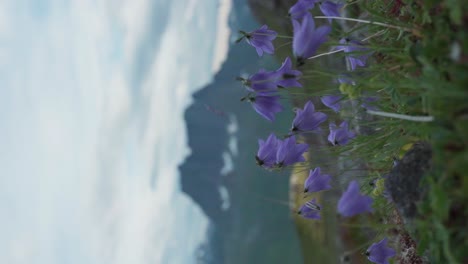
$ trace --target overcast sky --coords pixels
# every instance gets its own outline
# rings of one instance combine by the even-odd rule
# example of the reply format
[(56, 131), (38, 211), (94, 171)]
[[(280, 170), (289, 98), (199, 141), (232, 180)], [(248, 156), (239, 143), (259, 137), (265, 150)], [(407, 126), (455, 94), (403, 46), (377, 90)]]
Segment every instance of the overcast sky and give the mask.
[(210, 81), (226, 55), (229, 33), (227, 22), (230, 4), (227, 0), (218, 5), (216, 0), (176, 0), (172, 1), (130, 0), (30, 0), (0, 0), (0, 147), (0, 256), (1, 263), (191, 263), (193, 251), (204, 238), (208, 221), (196, 204), (180, 192), (177, 167), (189, 153), (183, 111), (191, 102), (191, 93)]

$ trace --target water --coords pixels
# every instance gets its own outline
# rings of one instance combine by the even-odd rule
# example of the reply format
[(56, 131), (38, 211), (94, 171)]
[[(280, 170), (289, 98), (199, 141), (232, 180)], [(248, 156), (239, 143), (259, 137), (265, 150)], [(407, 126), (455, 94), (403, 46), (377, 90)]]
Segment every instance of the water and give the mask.
[(217, 1), (97, 1), (24, 1), (2, 1), (2, 19), (0, 23), (0, 151), (0, 166), (3, 170), (0, 177), (0, 231), (0, 263), (192, 263), (194, 250), (206, 239), (209, 220), (195, 203), (180, 191), (178, 167), (189, 153), (183, 114), (192, 101), (191, 94), (210, 81), (222, 58), (223, 47), (216, 44), (219, 19)]
[[(272, 132), (282, 136), (289, 130), (293, 111), (285, 111), (277, 116), (277, 121), (270, 123), (258, 115), (247, 102), (240, 102), (240, 98), (246, 95), (246, 91), (236, 79), (238, 75), (254, 73), (261, 68), (272, 70), (279, 66), (272, 56), (264, 56), (261, 60), (253, 48), (245, 43), (233, 44), (230, 48), (228, 57), (213, 82), (194, 94), (194, 102), (187, 110), (185, 116), (189, 133), (189, 143), (192, 153), (180, 167), (182, 188), (201, 207), (203, 211), (212, 221), (209, 230), (209, 240), (199, 249), (200, 263), (246, 263), (303, 263), (302, 254), (288, 204), (289, 178), (288, 172), (280, 173), (271, 173), (256, 165), (254, 157), (258, 147), (258, 138), (265, 138)], [(231, 24), (233, 31), (242, 30), (250, 31), (260, 26), (254, 19), (245, 1), (234, 1), (234, 19)], [(287, 100), (282, 101), (286, 109), (291, 108)]]

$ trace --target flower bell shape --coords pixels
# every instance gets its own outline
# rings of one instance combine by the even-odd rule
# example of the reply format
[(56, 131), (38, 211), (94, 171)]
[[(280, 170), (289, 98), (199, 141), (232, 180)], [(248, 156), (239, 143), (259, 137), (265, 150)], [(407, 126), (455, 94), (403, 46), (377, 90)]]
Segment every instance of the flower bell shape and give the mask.
[(248, 99), (251, 102), (253, 107), (256, 112), (266, 119), (272, 122), (275, 118), (276, 113), (280, 112), (284, 109), (283, 108), (279, 101), (280, 96), (276, 95), (271, 95), (267, 94), (263, 95), (259, 94), (254, 97)]
[(278, 87), (286, 88), (291, 87), (302, 87), (301, 83), (298, 82), (298, 79), (302, 76), (302, 72), (297, 70), (293, 70), (292, 67), (292, 63), (289, 57), (287, 57), (280, 68), (276, 71), (274, 72), (276, 73), (278, 78), (278, 82), (276, 83)]
[(314, 55), (320, 45), (327, 41), (327, 36), (331, 30), (331, 26), (322, 26), (316, 29), (314, 21), (310, 13), (308, 13), (303, 18), (302, 23), (296, 20), (292, 20), (293, 24), (293, 52), (295, 56), (297, 61), (297, 65), (303, 65), (306, 59)]
[(316, 1), (317, 0), (298, 0), (289, 10), (288, 14), (290, 18), (296, 20), (300, 20), (304, 18), (314, 6)]
[(339, 43), (344, 45), (336, 47), (335, 49), (339, 50), (340, 49), (342, 50), (346, 53), (357, 53), (355, 54), (350, 54), (346, 56), (346, 59), (348, 63), (351, 70), (354, 71), (358, 66), (363, 68), (366, 64), (367, 58), (370, 56), (367, 54), (361, 54), (364, 52), (369, 50), (360, 42), (355, 40), (351, 40), (347, 38), (344, 38), (339, 41)]
[(278, 148), (278, 147), (281, 142), (274, 134), (270, 134), (266, 141), (265, 141), (261, 139), (258, 141), (259, 145), (259, 148), (256, 156), (256, 160), (257, 164), (263, 167), (268, 168), (272, 168), (276, 161), (276, 155)]
[(245, 35), (244, 36), (248, 44), (249, 44), (255, 48), (257, 53), (259, 56), (263, 56), (263, 53), (272, 54), (274, 53), (274, 47), (272, 42), (277, 36), (277, 32), (276, 32), (272, 30), (268, 29), (267, 25), (263, 25), (263, 26), (256, 30), (251, 32), (246, 33), (241, 31), (241, 33)]
[(300, 215), (305, 218), (312, 219), (320, 219), (320, 213), (321, 207), (320, 205), (316, 203), (316, 199), (315, 198), (307, 202), (299, 208), (298, 213)]
[(291, 130), (293, 132), (300, 132), (317, 130), (321, 124), (327, 120), (327, 115), (321, 112), (315, 112), (315, 108), (312, 102), (308, 101), (305, 105), (303, 109), (297, 109), (295, 118), (294, 118)]
[(344, 75), (340, 75), (337, 79), (338, 83), (341, 84), (354, 85), (352, 86), (356, 85), (356, 82), (350, 77), (352, 76)]
[(321, 100), (324, 105), (330, 108), (335, 112), (339, 112), (341, 108), (341, 104), (340, 102), (342, 98), (342, 96), (338, 95), (327, 95), (321, 97)]
[[(329, 1), (319, 1), (319, 7), (321, 11), (325, 16), (332, 17), (340, 17), (340, 10), (343, 6), (343, 4), (333, 3), (335, 2)], [(330, 18), (328, 20), (331, 24), (332, 19)]]
[(396, 254), (395, 250), (387, 246), (387, 238), (384, 238), (384, 239), (377, 243), (373, 243), (367, 250), (365, 254), (370, 261), (374, 263), (381, 264), (389, 264), (389, 263), (388, 259), (392, 257)]
[(343, 216), (347, 217), (351, 217), (365, 212), (372, 212), (372, 205), (373, 201), (370, 197), (360, 194), (358, 181), (354, 180), (348, 186), (347, 190), (344, 192), (339, 200), (337, 208), (339, 213)]
[(296, 144), (295, 136), (291, 136), (286, 139), (282, 141), (279, 145), (276, 156), (276, 166), (282, 168), (293, 164), (299, 162), (305, 161), (303, 154), (308, 150), (309, 146), (306, 144)]
[(277, 86), (279, 74), (275, 71), (265, 71), (264, 69), (260, 69), (259, 71), (251, 76), (247, 79), (241, 79), (243, 83), (248, 90), (252, 92), (263, 93), (268, 93), (275, 92), (278, 90)]
[(378, 108), (375, 104), (379, 99), (378, 97), (374, 96), (366, 96), (368, 97), (364, 97), (361, 102), (362, 102), (361, 107), (362, 107), (367, 110), (378, 110)]
[(350, 139), (355, 138), (356, 134), (348, 129), (348, 123), (347, 121), (343, 121), (338, 128), (335, 123), (330, 123), (329, 126), (330, 132), (328, 137), (328, 141), (333, 145), (344, 145), (348, 143)]
[(304, 187), (304, 193), (308, 193), (319, 192), (319, 191), (331, 189), (331, 187), (329, 183), (331, 179), (331, 176), (326, 174), (321, 174), (321, 170), (319, 166), (313, 170), (310, 170), (308, 178), (305, 180)]

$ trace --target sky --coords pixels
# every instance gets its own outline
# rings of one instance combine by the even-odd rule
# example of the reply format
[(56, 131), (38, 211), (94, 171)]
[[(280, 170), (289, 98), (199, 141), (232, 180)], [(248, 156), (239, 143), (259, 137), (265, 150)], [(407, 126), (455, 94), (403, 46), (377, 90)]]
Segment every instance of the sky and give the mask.
[(230, 0), (100, 0), (0, 0), (0, 147), (0, 234), (0, 263), (194, 263), (193, 252), (200, 243), (204, 241), (209, 221), (197, 205), (181, 192), (177, 167), (190, 154), (183, 114), (192, 101), (191, 94), (209, 82), (224, 60), (227, 52), (230, 32), (228, 26)]

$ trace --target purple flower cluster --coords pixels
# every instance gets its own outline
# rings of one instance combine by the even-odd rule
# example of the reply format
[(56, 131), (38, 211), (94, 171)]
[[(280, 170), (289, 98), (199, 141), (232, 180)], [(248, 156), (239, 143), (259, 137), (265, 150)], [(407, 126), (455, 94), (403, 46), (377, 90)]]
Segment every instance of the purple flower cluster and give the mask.
[(258, 143), (259, 143), (259, 148), (256, 157), (257, 164), (265, 168), (271, 169), (274, 168), (281, 168), (286, 167), (292, 165), (296, 163), (305, 161), (303, 154), (308, 150), (309, 146), (306, 144), (300, 143), (296, 143), (296, 140), (294, 136), (289, 137), (284, 140), (280, 140), (273, 134), (271, 134), (266, 141), (260, 139)]
[[(312, 193), (327, 190), (332, 188), (329, 183), (331, 180), (331, 176), (326, 174), (321, 174), (321, 170), (319, 166), (313, 170), (310, 170), (309, 175), (304, 184), (304, 193)], [(320, 214), (321, 206), (316, 203), (316, 199), (315, 198), (302, 205), (299, 209), (298, 214), (305, 218), (312, 219), (320, 219)]]
[[(358, 182), (353, 180), (349, 185), (347, 189), (342, 195), (338, 202), (337, 211), (342, 215), (346, 217), (350, 217), (367, 212), (372, 212), (372, 205), (373, 201), (370, 197), (360, 194)], [(304, 184), (304, 193), (311, 193), (331, 189), (330, 182), (331, 178), (329, 175), (321, 174), (320, 166), (310, 171), (309, 175)], [(315, 199), (307, 202), (299, 208), (299, 214), (306, 218), (319, 219), (318, 211), (320, 211), (321, 206), (313, 206), (315, 204)]]
[[(343, 4), (337, 1), (329, 0), (298, 0), (289, 10), (289, 16), (292, 20), (293, 27), (292, 50), (295, 60), (296, 67), (300, 67), (308, 60), (321, 56), (344, 52), (349, 71), (354, 71), (359, 67), (365, 66), (370, 53), (362, 42), (345, 38), (341, 39), (338, 45), (333, 47), (331, 52), (316, 55), (317, 51), (321, 45), (327, 41), (331, 30), (332, 17), (339, 17)], [(310, 132), (321, 134), (321, 125), (329, 118), (326, 114), (315, 110), (314, 104), (310, 100), (305, 103), (304, 107), (296, 110), (288, 136), (282, 140), (271, 133), (267, 139), (258, 140), (259, 147), (255, 157), (257, 164), (266, 169), (281, 169), (305, 161), (304, 153), (310, 148), (307, 144), (297, 142), (295, 135)], [(300, 80), (302, 72), (293, 68), (291, 59), (287, 57), (278, 69), (272, 71), (261, 69), (247, 78), (239, 78), (249, 94), (241, 100), (249, 101), (256, 112), (269, 121), (274, 121), (276, 114), (282, 111), (283, 107), (280, 102), (280, 90), (285, 88), (302, 87)], [(341, 196), (336, 206), (338, 213), (344, 217), (351, 217), (372, 211), (373, 199), (361, 193), (358, 181), (352, 180)], [(352, 99), (358, 98), (362, 107), (371, 110), (377, 97), (360, 95), (360, 90), (353, 87), (357, 83), (347, 74), (342, 74), (338, 80), (342, 84), (339, 89), (343, 95), (333, 92), (319, 97), (322, 103), (336, 113), (340, 112), (345, 94)], [(255, 48), (258, 55), (274, 53), (273, 41), (281, 36), (264, 25), (258, 29), (250, 32), (239, 31), (243, 35), (239, 40), (245, 39), (248, 44)], [(307, 178), (304, 183), (304, 191), (306, 195), (332, 189), (332, 176), (322, 172), (320, 166), (310, 170)], [(349, 126), (348, 121), (343, 121), (338, 126), (333, 122), (329, 124), (328, 141), (334, 146), (340, 146), (348, 144), (357, 135)], [(387, 238), (379, 242), (372, 244), (365, 253), (368, 259), (375, 263), (388, 264), (388, 259), (395, 255), (395, 250), (387, 246)], [(299, 208), (297, 213), (306, 219), (321, 219), (322, 205), (318, 204), (317, 199), (313, 198), (306, 202)], [(316, 27), (315, 21), (310, 12), (317, 5), (328, 20), (329, 24)]]
[(302, 87), (301, 83), (298, 81), (302, 75), (301, 72), (292, 68), (292, 63), (289, 57), (287, 57), (281, 66), (281, 67), (274, 71), (267, 71), (263, 69), (252, 75), (248, 79), (239, 78), (250, 93), (247, 98), (252, 104), (254, 110), (266, 119), (270, 121), (274, 121), (276, 113), (281, 112), (283, 109), (279, 101), (280, 97), (276, 94), (280, 88)]

